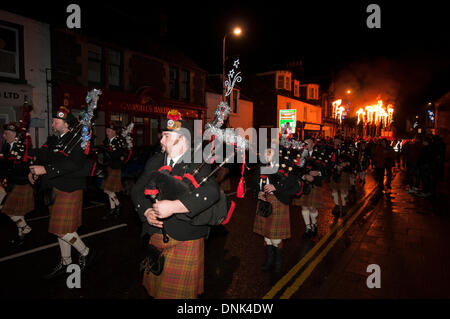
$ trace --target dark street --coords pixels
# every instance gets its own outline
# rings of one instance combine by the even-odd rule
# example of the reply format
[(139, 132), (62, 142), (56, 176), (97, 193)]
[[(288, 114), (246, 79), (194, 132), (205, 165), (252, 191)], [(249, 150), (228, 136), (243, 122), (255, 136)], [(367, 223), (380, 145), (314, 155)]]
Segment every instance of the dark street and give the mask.
[[(366, 185), (357, 187), (357, 200), (345, 218), (336, 220), (331, 214), (332, 200), (326, 185), (324, 185), (326, 208), (320, 210), (318, 222), (319, 228), (318, 235), (311, 239), (303, 239), (304, 225), (299, 208), (291, 205), (290, 210), (292, 236), (284, 245), (285, 264), (281, 276), (261, 271), (260, 267), (264, 260), (263, 238), (252, 231), (256, 202), (248, 192), (244, 199), (237, 199), (237, 209), (228, 225), (213, 227), (205, 248), (205, 292), (200, 299), (295, 298), (450, 298), (446, 285), (449, 281), (450, 255), (444, 244), (450, 240), (448, 231), (450, 224), (448, 212), (438, 207), (431, 207), (430, 202), (409, 194), (405, 190), (405, 171), (396, 171), (391, 194), (377, 194), (374, 190), (374, 182), (369, 173)], [(124, 206), (119, 218), (106, 222), (101, 219), (107, 208), (99, 199), (89, 200), (96, 195), (90, 192), (86, 198), (83, 213), (83, 225), (78, 232), (96, 252), (96, 261), (82, 274), (81, 288), (68, 289), (65, 276), (46, 281), (40, 277), (57, 261), (59, 251), (55, 237), (47, 232), (48, 222), (46, 209), (29, 214), (29, 224), (33, 227), (32, 235), (22, 247), (13, 250), (8, 244), (8, 240), (15, 234), (15, 227), (2, 213), (0, 239), (1, 294), (3, 298), (58, 298), (149, 299), (141, 283), (141, 275), (139, 271), (143, 242), (139, 236), (141, 225), (126, 197), (121, 197)], [(381, 288), (369, 289), (366, 284), (368, 275), (367, 268), (369, 264), (378, 264), (381, 270)]]

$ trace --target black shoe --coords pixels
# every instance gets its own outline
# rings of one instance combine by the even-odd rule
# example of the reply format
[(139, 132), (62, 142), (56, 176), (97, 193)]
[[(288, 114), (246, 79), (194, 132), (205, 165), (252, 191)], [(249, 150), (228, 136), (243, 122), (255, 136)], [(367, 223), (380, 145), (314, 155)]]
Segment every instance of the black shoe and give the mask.
[(17, 247), (21, 246), (25, 241), (26, 237), (26, 235), (18, 235), (10, 242), (12, 246)]
[(316, 236), (318, 232), (318, 228), (316, 224), (315, 226), (313, 223), (312, 228), (312, 237)]
[(346, 206), (342, 206), (342, 217), (346, 217), (345, 216), (347, 212), (347, 207)]
[(335, 205), (335, 206), (332, 211), (332, 214), (336, 217), (338, 217), (340, 214), (340, 207), (339, 205)]
[(61, 275), (65, 273), (68, 265), (64, 265), (63, 262), (62, 258), (52, 271), (44, 276), (44, 279), (50, 279)]
[(307, 229), (303, 235), (302, 237), (305, 239), (307, 239), (313, 237), (313, 233), (312, 229), (308, 228)]
[(268, 271), (272, 268), (274, 261), (274, 259), (275, 247), (271, 245), (267, 245), (266, 248), (266, 259), (265, 263), (262, 266), (262, 270), (264, 271)]
[(282, 260), (283, 262), (282, 248), (274, 247), (275, 249), (275, 263), (274, 272), (276, 273), (280, 273), (282, 270)]
[(79, 257), (79, 261), (78, 263), (80, 267), (80, 270), (84, 270), (92, 261), (95, 257), (95, 253), (93, 249), (91, 248), (90, 247), (88, 255), (85, 256), (81, 255)]
[(107, 214), (102, 217), (102, 220), (108, 220), (114, 218), (116, 218), (118, 215), (116, 208), (118, 207), (114, 208), (113, 208), (109, 210)]

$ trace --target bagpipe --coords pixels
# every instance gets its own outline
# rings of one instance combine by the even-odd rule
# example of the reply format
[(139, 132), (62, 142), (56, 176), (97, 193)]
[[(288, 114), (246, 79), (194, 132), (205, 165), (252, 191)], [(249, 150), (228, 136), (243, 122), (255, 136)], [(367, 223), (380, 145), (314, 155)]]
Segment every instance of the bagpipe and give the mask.
[(89, 154), (91, 137), (92, 135), (92, 120), (94, 116), (94, 111), (97, 106), (99, 95), (101, 95), (101, 90), (94, 89), (89, 91), (86, 97), (86, 101), (87, 105), (86, 110), (80, 113), (80, 118), (74, 126), (70, 129), (68, 133), (68, 137), (56, 145), (56, 149), (61, 153), (66, 156), (70, 156), (71, 152), (79, 145), (87, 156)]
[[(92, 120), (94, 116), (94, 111), (97, 106), (99, 95), (101, 95), (101, 90), (93, 89), (87, 93), (86, 99), (87, 107), (80, 115), (80, 119), (75, 119), (76, 123), (71, 127), (67, 133), (67, 138), (61, 139), (58, 143), (56, 135), (50, 136), (49, 138), (47, 147), (52, 147), (54, 154), (59, 153), (69, 158), (72, 152), (80, 147), (85, 155), (89, 155), (91, 136), (92, 138)], [(46, 206), (53, 204), (55, 199), (53, 188), (52, 188), (40, 178), (35, 181), (34, 188), (36, 197)], [(78, 173), (82, 175), (89, 176), (93, 174), (96, 167), (96, 162), (86, 157), (81, 164), (82, 167)]]
[(16, 123), (12, 124), (16, 132), (13, 148), (9, 152), (9, 156), (5, 158), (4, 154), (0, 154), (0, 158), (4, 167), (2, 167), (1, 178), (1, 185), (8, 192), (12, 190), (13, 182), (19, 179), (27, 180), (27, 176), (28, 170), (27, 165), (32, 163), (33, 158), (29, 155), (32, 148), (32, 144), (31, 137), (28, 131), (28, 129), (30, 122), (30, 113), (33, 107), (25, 101), (20, 110), (20, 119), (18, 125)]
[[(351, 149), (351, 144), (347, 142), (340, 145), (338, 149), (331, 147), (333, 153), (332, 160), (332, 170), (331, 168), (333, 182), (339, 183), (343, 172), (350, 173), (356, 168), (357, 161), (355, 159), (355, 153)], [(338, 169), (336, 166), (346, 162), (349, 164), (345, 166), (341, 169)], [(339, 154), (338, 152), (339, 149)]]
[[(150, 197), (153, 203), (157, 200), (175, 200), (195, 189), (199, 188), (218, 172), (217, 171), (233, 158), (235, 154), (238, 150), (244, 151), (245, 158), (245, 151), (248, 147), (248, 142), (243, 138), (232, 132), (225, 132), (214, 125), (219, 125), (224, 122), (217, 119), (217, 115), (213, 126), (207, 124), (206, 127), (211, 135), (213, 142), (219, 143), (234, 144), (233, 152), (226, 157), (220, 164), (205, 177), (199, 178), (199, 174), (205, 165), (210, 165), (215, 155), (215, 149), (212, 147), (209, 154), (195, 169), (191, 174), (185, 174), (182, 176), (177, 176), (171, 175), (171, 166), (163, 166), (158, 171), (152, 172), (146, 182), (145, 195)], [(192, 218), (189, 217), (184, 214), (176, 214), (176, 218), (184, 220), (188, 222), (192, 225), (208, 225), (213, 226), (228, 223), (235, 209), (235, 202), (230, 199), (221, 189), (219, 200), (206, 210)], [(222, 102), (219, 106), (220, 117), (227, 116), (231, 109), (226, 103)], [(164, 242), (168, 242), (168, 238), (163, 227)], [(194, 154), (203, 146), (200, 143), (193, 152)]]

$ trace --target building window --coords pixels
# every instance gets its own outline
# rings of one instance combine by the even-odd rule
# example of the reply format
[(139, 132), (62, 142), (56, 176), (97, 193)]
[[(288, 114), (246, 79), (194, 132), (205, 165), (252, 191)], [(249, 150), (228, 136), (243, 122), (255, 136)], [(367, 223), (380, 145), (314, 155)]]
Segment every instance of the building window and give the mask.
[(111, 86), (120, 87), (121, 85), (121, 63), (122, 61), (121, 52), (109, 49), (109, 85)]
[(182, 70), (181, 73), (181, 99), (185, 100), (189, 100), (190, 98), (190, 72), (188, 71)]
[(291, 91), (291, 84), (290, 77), (286, 77), (286, 84), (285, 89)]
[(88, 44), (88, 81), (94, 83), (102, 83), (102, 48), (98, 46), (92, 44)]
[(298, 84), (294, 84), (294, 96), (299, 97), (299, 86)]
[(284, 89), (284, 84), (285, 86), (284, 80), (285, 82), (284, 77), (283, 75), (278, 75), (277, 88), (278, 89)]
[(178, 68), (172, 67), (170, 67), (169, 74), (169, 93), (170, 97), (174, 99), (178, 99), (179, 95), (178, 73)]
[(20, 26), (10, 25), (6, 25), (0, 22), (0, 77), (4, 77), (8, 78), (19, 79), (23, 77), (23, 63), (21, 59), (22, 42), (23, 38)]

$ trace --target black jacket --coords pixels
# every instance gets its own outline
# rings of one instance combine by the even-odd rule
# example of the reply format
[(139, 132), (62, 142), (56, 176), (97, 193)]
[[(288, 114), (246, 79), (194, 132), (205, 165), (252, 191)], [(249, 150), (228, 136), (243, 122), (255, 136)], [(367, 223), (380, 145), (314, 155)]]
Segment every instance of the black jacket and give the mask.
[[(11, 154), (11, 150), (7, 149), (7, 143), (5, 143), (2, 148), (0, 160), (0, 175), (1, 179), (6, 178), (8, 185), (24, 185), (29, 183), (28, 179), (29, 167), (29, 162), (23, 162), (23, 158), (18, 159)], [(17, 144), (13, 145), (13, 150), (14, 149)]]
[(70, 133), (67, 133), (61, 138), (52, 135), (48, 138), (46, 143), (39, 149), (34, 149), (32, 153), (36, 158), (35, 164), (44, 166), (47, 173), (41, 176), (43, 187), (53, 187), (65, 192), (71, 192), (86, 188), (87, 177), (91, 175), (94, 167), (93, 161), (89, 160), (85, 154), (79, 143), (71, 151), (62, 149), (59, 145), (63, 145), (72, 137)]
[(117, 136), (110, 142), (108, 138), (104, 140), (103, 146), (104, 144), (105, 150), (109, 156), (109, 161), (108, 166), (114, 169), (121, 169), (125, 161), (128, 154), (128, 151), (126, 147), (126, 142), (121, 136)]
[(260, 164), (255, 171), (251, 184), (253, 192), (256, 197), (261, 190), (260, 183), (261, 179), (265, 176), (269, 179), (269, 183), (275, 186), (275, 190), (273, 193), (277, 199), (281, 202), (285, 204), (289, 204), (293, 196), (297, 195), (301, 190), (301, 182), (298, 178), (297, 174), (293, 172), (287, 176), (283, 173), (278, 172), (271, 174), (261, 174), (261, 168), (266, 165)]
[[(166, 155), (162, 153), (157, 153), (147, 161), (144, 172), (140, 177), (133, 188), (131, 194), (131, 198), (138, 214), (143, 224), (142, 235), (156, 233), (161, 231), (160, 229), (149, 225), (147, 220), (144, 214), (147, 209), (152, 207), (152, 203), (151, 199), (146, 197), (144, 193), (149, 178), (149, 174), (166, 165)], [(209, 180), (197, 189), (192, 189), (189, 193), (182, 196), (178, 199), (189, 209), (189, 213), (183, 214), (189, 217), (193, 217), (205, 211), (217, 202), (220, 196), (220, 189), (214, 178), (210, 178)], [(164, 227), (168, 234), (176, 240), (184, 241), (197, 239), (208, 236), (210, 226), (204, 225), (198, 226), (192, 225), (187, 221), (181, 219), (177, 216), (182, 214), (175, 214), (164, 220)], [(173, 175), (182, 176), (186, 173), (192, 174), (193, 172), (200, 164), (192, 163), (187, 163), (181, 158), (174, 166), (171, 173)], [(203, 178), (209, 174), (211, 170), (210, 165), (205, 165), (196, 177), (196, 180), (200, 182)]]

